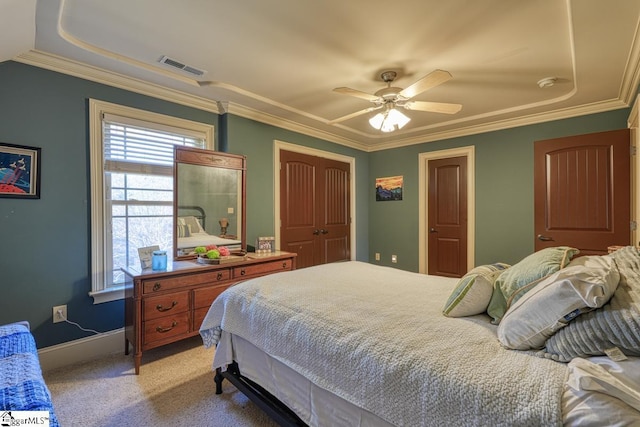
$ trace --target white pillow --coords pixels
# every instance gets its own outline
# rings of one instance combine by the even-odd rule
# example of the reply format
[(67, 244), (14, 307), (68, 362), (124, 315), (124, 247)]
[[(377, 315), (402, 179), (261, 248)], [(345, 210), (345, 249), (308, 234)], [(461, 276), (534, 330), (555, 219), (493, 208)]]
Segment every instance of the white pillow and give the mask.
[(608, 256), (584, 256), (575, 259), (566, 267), (540, 281), (535, 287), (525, 294), (507, 310), (498, 327), (498, 338), (505, 347), (519, 350), (538, 349), (543, 347), (546, 340), (558, 330), (563, 327), (580, 314), (602, 306), (610, 299), (618, 285), (620, 275), (612, 259)]
[(199, 219), (194, 216), (184, 216), (178, 218), (178, 224), (181, 225), (186, 225), (190, 227), (190, 232), (193, 233), (197, 233), (204, 232), (204, 230), (199, 220)]

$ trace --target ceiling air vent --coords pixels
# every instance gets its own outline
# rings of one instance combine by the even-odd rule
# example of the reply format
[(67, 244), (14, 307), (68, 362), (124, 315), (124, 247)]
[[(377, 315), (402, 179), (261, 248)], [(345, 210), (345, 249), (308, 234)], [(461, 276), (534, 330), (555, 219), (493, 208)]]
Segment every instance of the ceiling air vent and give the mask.
[(197, 68), (189, 66), (166, 56), (162, 56), (162, 58), (158, 61), (161, 63), (181, 70), (195, 76), (201, 76), (205, 74), (205, 71), (197, 69)]

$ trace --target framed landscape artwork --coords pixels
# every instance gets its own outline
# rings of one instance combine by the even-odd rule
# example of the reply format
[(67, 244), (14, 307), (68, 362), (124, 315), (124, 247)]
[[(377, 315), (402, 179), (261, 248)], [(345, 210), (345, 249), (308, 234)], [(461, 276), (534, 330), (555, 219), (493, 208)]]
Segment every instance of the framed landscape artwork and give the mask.
[(2, 143), (0, 141), (0, 197), (9, 198), (13, 198), (36, 199), (40, 198), (40, 148), (31, 147)]
[(403, 176), (391, 176), (393, 177), (376, 178), (376, 201), (393, 201), (402, 200), (403, 196)]

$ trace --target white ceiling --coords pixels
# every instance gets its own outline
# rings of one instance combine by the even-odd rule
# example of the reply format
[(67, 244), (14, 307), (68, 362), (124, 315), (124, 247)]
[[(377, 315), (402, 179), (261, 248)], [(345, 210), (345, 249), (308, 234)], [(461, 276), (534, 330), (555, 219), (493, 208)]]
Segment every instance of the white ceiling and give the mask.
[[(210, 0), (0, 0), (0, 61), (11, 59), (217, 112), (228, 112), (364, 150), (371, 151), (627, 107), (634, 100), (640, 79), (639, 0), (477, 0), (325, 0), (321, 1), (271, 0), (214, 1)], [(413, 100), (463, 104), (462, 110), (454, 115), (415, 111), (404, 111), (412, 120), (404, 129), (391, 133), (381, 133), (367, 124), (372, 112), (331, 126), (328, 121), (373, 106), (369, 101), (332, 92), (333, 88), (345, 86), (371, 94), (385, 86), (378, 75), (387, 68), (401, 72), (393, 86), (406, 87), (435, 69), (447, 70), (454, 78), (417, 96)], [(162, 55), (207, 72), (200, 78), (158, 62)], [(555, 86), (542, 89), (536, 83), (547, 76), (557, 78)]]

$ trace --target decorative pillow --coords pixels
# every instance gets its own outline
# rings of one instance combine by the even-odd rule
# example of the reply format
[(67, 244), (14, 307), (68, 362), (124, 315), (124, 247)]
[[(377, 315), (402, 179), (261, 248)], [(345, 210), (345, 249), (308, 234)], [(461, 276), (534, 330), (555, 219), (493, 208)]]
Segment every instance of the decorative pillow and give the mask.
[(184, 225), (178, 224), (177, 228), (178, 236), (176, 237), (182, 238), (191, 236), (191, 226), (189, 225)]
[(194, 216), (184, 216), (178, 218), (178, 224), (181, 225), (186, 225), (190, 226), (190, 231), (191, 233), (195, 233), (204, 232), (204, 230), (199, 220)]
[(579, 251), (578, 249), (565, 246), (545, 248), (526, 257), (505, 271), (497, 278), (487, 312), (493, 318), (492, 323), (498, 324), (508, 308), (542, 279), (566, 266)]
[(450, 317), (461, 317), (475, 315), (485, 312), (489, 303), (493, 290), (493, 285), (495, 280), (502, 271), (509, 267), (509, 264), (498, 263), (494, 264), (479, 266), (472, 269), (464, 276), (460, 280), (444, 306), (443, 315)]
[(507, 310), (498, 327), (498, 338), (505, 347), (518, 350), (539, 349), (543, 347), (546, 340), (557, 331), (579, 315), (600, 307), (609, 301), (618, 285), (620, 276), (611, 256), (584, 256), (574, 260), (566, 267), (542, 280)]
[(620, 282), (610, 301), (600, 308), (589, 312), (582, 315), (554, 334), (546, 341), (544, 349), (540, 351), (538, 355), (562, 362), (567, 362), (576, 357), (587, 357), (607, 354), (609, 350), (616, 348), (628, 356), (640, 356), (640, 254), (639, 249), (629, 245), (610, 254), (614, 261), (620, 274)]

